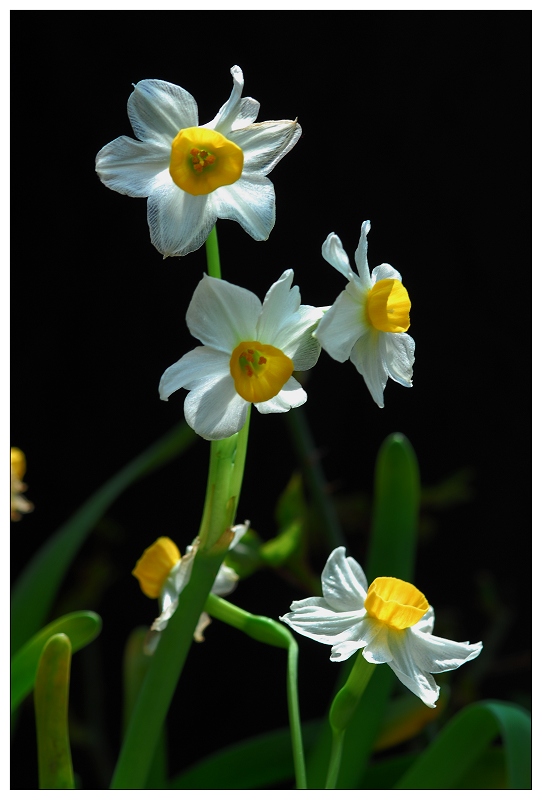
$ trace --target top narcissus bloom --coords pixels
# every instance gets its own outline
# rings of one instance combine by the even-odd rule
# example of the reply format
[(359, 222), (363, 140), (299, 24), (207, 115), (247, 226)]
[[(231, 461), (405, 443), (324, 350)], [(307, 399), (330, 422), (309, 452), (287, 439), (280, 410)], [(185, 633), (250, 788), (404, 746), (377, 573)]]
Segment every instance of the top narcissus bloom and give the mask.
[(371, 664), (388, 664), (402, 683), (430, 707), (434, 707), (440, 690), (431, 674), (453, 670), (478, 656), (482, 649), (482, 643), (457, 642), (432, 635), (435, 618), (434, 612), (423, 594), (413, 585), (402, 580), (388, 577), (377, 578), (369, 587), (361, 566), (351, 557), (345, 557), (345, 547), (338, 547), (330, 554), (322, 574), (323, 597), (313, 597), (291, 603), (291, 612), (279, 618), (299, 633), (312, 639), (332, 646), (331, 661), (343, 661), (362, 648), (364, 658)]
[(104, 184), (115, 191), (135, 197), (148, 197), (147, 213), (152, 243), (165, 256), (183, 256), (202, 246), (218, 218), (235, 220), (256, 240), (267, 240), (275, 222), (275, 195), (273, 185), (267, 176), (284, 155), (291, 150), (301, 135), (301, 127), (293, 120), (283, 120), (255, 123), (260, 104), (252, 98), (241, 98), (244, 82), (242, 70), (235, 65), (231, 70), (234, 88), (229, 99), (210, 122), (199, 126), (197, 105), (192, 95), (182, 88), (161, 80), (144, 80), (137, 83), (128, 101), (128, 115), (137, 140), (122, 135), (101, 149), (96, 158), (96, 171)]
[(196, 288), (185, 317), (191, 334), (204, 343), (188, 353), (165, 371), (161, 379), (159, 389), (161, 400), (167, 400), (172, 393), (183, 387), (189, 390), (184, 406), (186, 421), (199, 435), (208, 440), (224, 439), (240, 431), (245, 422), (249, 405), (253, 402), (261, 414), (284, 412), (306, 403), (306, 392), (292, 375), (293, 371), (310, 369), (318, 360), (320, 345), (312, 334), (323, 313), (322, 309), (300, 304), (300, 294), (297, 286), (292, 287), (293, 270), (286, 270), (278, 281), (272, 285), (262, 303), (255, 294), (241, 287), (205, 275)]
[(332, 232), (327, 238), (322, 248), (323, 257), (348, 279), (349, 283), (319, 324), (316, 334), (322, 346), (334, 359), (343, 362), (349, 358), (363, 377), (372, 397), (379, 407), (384, 407), (383, 392), (389, 377), (406, 387), (411, 387), (415, 345), (413, 340), (406, 332), (410, 325), (409, 315), (411, 304), (407, 291), (403, 285), (400, 273), (388, 264), (381, 264), (370, 273), (367, 258), (367, 236), (370, 229), (370, 221), (365, 221), (362, 225), (360, 241), (354, 257), (359, 275), (354, 273), (338, 236)]

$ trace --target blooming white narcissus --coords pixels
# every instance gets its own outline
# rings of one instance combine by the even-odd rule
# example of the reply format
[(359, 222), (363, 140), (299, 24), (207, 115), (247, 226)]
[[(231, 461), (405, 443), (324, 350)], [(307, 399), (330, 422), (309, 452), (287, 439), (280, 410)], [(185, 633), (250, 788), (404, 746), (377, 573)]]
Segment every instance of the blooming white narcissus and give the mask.
[[(180, 594), (188, 583), (191, 575), (194, 560), (199, 544), (197, 537), (188, 548), (182, 558), (178, 546), (168, 537), (159, 537), (150, 547), (145, 550), (132, 572), (139, 582), (142, 592), (152, 599), (159, 599), (161, 612), (153, 623), (145, 644), (145, 650), (149, 655), (156, 649), (160, 631), (164, 630), (177, 607)], [(234, 570), (222, 563), (212, 588), (212, 593), (219, 596), (226, 596), (234, 590), (238, 581), (238, 576)], [(232, 526), (231, 530), (232, 538), (227, 550), (235, 548), (250, 526), (249, 520), (243, 524)], [(201, 643), (204, 639), (202, 632), (211, 622), (207, 612), (202, 612), (194, 634), (194, 640)]]
[(374, 400), (380, 408), (384, 406), (383, 392), (389, 377), (406, 387), (411, 387), (415, 345), (413, 340), (406, 332), (410, 325), (409, 315), (411, 303), (399, 272), (388, 264), (381, 264), (370, 273), (367, 258), (367, 236), (370, 229), (370, 221), (363, 221), (360, 239), (355, 255), (358, 276), (354, 273), (338, 236), (332, 232), (327, 238), (322, 248), (323, 257), (348, 279), (349, 283), (319, 324), (316, 334), (322, 346), (334, 359), (343, 362), (349, 358), (363, 377)]
[(255, 123), (260, 104), (251, 97), (241, 98), (244, 82), (243, 73), (237, 65), (231, 68), (233, 87), (231, 96), (211, 121), (199, 126), (197, 102), (185, 89), (162, 80), (143, 80), (137, 83), (128, 101), (128, 115), (137, 140), (122, 135), (102, 148), (96, 157), (96, 171), (104, 184), (115, 191), (135, 197), (148, 197), (147, 215), (152, 244), (165, 256), (183, 256), (202, 246), (218, 218), (235, 220), (256, 240), (267, 240), (275, 222), (275, 195), (273, 185), (267, 176), (284, 155), (291, 150), (301, 135), (301, 127), (293, 120), (280, 120)]
[(207, 441), (226, 438), (241, 430), (245, 422), (249, 404), (253, 402), (260, 413), (285, 412), (306, 402), (307, 394), (292, 375), (294, 370), (306, 370), (315, 365), (320, 352), (320, 346), (312, 334), (323, 313), (322, 309), (301, 305), (298, 286), (292, 287), (293, 270), (286, 270), (267, 292), (263, 303), (251, 292), (226, 281), (204, 276), (196, 288), (186, 315), (189, 331), (204, 344), (195, 348), (166, 370), (161, 379), (159, 389), (161, 399), (167, 400), (171, 394), (182, 387), (189, 390), (184, 405), (186, 422)]
[(345, 547), (338, 547), (330, 554), (322, 574), (323, 597), (312, 597), (292, 603), (290, 612), (280, 619), (299, 633), (322, 643), (332, 645), (331, 661), (343, 661), (362, 648), (364, 658), (371, 664), (388, 664), (402, 683), (430, 707), (434, 707), (440, 690), (431, 674), (453, 670), (478, 656), (482, 649), (482, 643), (456, 642), (432, 635), (435, 617), (433, 609), (419, 590), (410, 583), (390, 577), (377, 578), (369, 587), (361, 566), (352, 557), (345, 557)]

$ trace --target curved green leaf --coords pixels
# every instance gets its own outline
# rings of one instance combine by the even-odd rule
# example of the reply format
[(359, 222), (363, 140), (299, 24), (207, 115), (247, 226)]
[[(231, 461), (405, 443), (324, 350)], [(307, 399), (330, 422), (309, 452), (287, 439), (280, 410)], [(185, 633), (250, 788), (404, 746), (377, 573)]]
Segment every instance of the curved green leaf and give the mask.
[(43, 648), (37, 670), (34, 696), (35, 702), (39, 773), (39, 789), (74, 789), (74, 781), (68, 730), (68, 707), (71, 653), (70, 639), (64, 633), (58, 633), (49, 638)]
[(448, 723), (411, 768), (404, 774), (395, 787), (402, 789), (443, 789), (454, 788), (497, 736), (501, 736), (505, 752), (509, 789), (531, 789), (531, 752), (530, 717), (524, 709), (514, 704), (498, 701), (484, 701), (472, 705), (462, 710)]
[(40, 549), (29, 562), (17, 580), (12, 595), (11, 623), (12, 639), (12, 653), (20, 648), (41, 626), (49, 613), (58, 588), (74, 557), (88, 535), (107, 509), (127, 487), (137, 480), (181, 453), (199, 437), (183, 422), (132, 461), (91, 496), (83, 505)]
[(46, 643), (53, 635), (62, 633), (68, 635), (73, 653), (90, 643), (100, 633), (102, 622), (98, 615), (90, 611), (80, 611), (63, 616), (46, 626), (27, 642), (14, 656), (11, 663), (11, 710), (14, 711), (25, 697), (31, 692), (35, 682), (38, 665), (42, 651)]

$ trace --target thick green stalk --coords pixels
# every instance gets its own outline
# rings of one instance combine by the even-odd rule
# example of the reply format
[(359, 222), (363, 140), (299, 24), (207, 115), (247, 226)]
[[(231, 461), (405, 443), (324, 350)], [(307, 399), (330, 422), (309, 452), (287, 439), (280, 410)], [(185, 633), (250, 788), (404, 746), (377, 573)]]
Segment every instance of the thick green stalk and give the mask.
[(205, 244), (206, 248), (207, 268), (208, 274), (210, 277), (221, 278), (221, 270), (216, 226), (214, 226), (207, 239)]

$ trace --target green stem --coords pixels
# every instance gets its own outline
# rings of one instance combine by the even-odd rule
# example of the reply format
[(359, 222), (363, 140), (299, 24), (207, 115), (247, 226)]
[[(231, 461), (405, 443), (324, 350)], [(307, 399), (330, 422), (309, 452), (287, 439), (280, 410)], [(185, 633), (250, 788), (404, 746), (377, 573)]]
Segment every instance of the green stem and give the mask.
[(329, 719), (332, 732), (332, 746), (325, 789), (335, 788), (340, 768), (342, 755), (345, 730), (353, 717), (359, 702), (374, 671), (376, 665), (366, 661), (361, 651), (359, 651), (357, 657), (346, 681), (333, 700), (329, 714)]
[(338, 775), (341, 763), (345, 730), (338, 731), (333, 729), (332, 735), (332, 739), (330, 759), (328, 768), (328, 772), (326, 780), (325, 789), (334, 789), (336, 786)]
[(211, 231), (205, 243), (207, 260), (208, 274), (210, 277), (221, 278), (221, 271), (216, 224)]
[(266, 617), (254, 615), (239, 608), (226, 600), (211, 594), (208, 598), (205, 609), (211, 616), (242, 631), (253, 639), (275, 646), (288, 649), (287, 680), (287, 698), (292, 744), (292, 749), (297, 789), (306, 789), (307, 785), (297, 687), (297, 662), (298, 648), (295, 640), (290, 632), (286, 627), (272, 619)]

